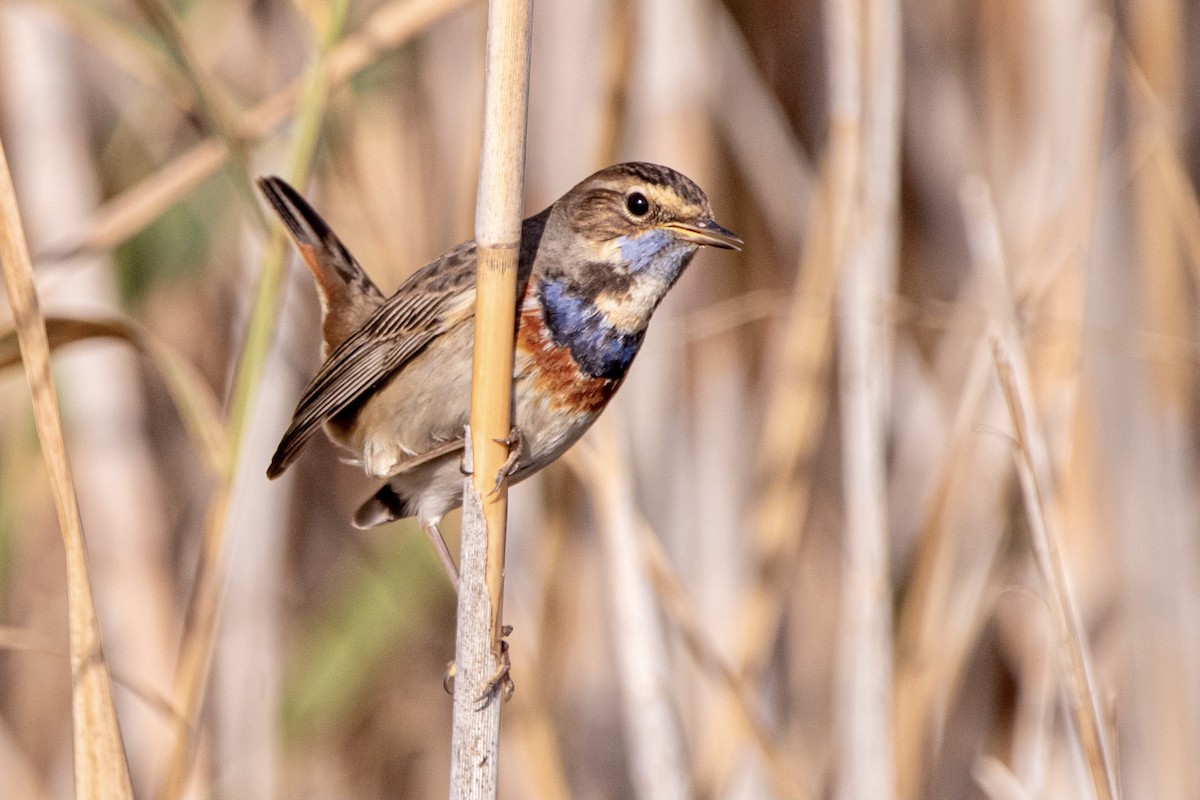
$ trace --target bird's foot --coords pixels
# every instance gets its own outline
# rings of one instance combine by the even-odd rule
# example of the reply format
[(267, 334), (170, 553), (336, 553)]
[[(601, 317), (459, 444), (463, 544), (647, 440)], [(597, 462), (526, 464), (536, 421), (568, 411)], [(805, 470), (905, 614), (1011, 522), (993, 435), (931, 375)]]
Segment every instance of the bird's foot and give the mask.
[(477, 710), (483, 710), (499, 695), (505, 702), (509, 702), (515, 691), (515, 685), (511, 676), (511, 664), (507, 636), (511, 634), (513, 629), (511, 625), (504, 625), (501, 630), (499, 666), (494, 674), (488, 679), (483, 692), (477, 700)]
[(516, 471), (522, 448), (522, 435), (519, 427), (513, 426), (507, 438), (493, 440), (498, 443), (505, 445), (510, 449), (506, 460), (497, 473), (495, 485), (489, 494), (494, 495), (499, 491), (504, 481)]
[[(477, 700), (478, 705), (477, 710), (484, 710), (498, 694), (506, 703), (514, 695), (515, 685), (511, 677), (511, 663), (507, 638), (513, 631), (512, 625), (504, 625), (501, 630), (500, 651), (500, 663), (496, 671), (486, 682), (484, 690)], [(454, 695), (457, 667), (456, 662), (452, 660), (447, 665), (443, 678), (443, 689), (449, 694)]]
[(500, 663), (484, 687), (484, 691), (475, 702), (479, 704), (475, 711), (482, 711), (498, 696), (508, 703), (512, 698), (512, 692), (516, 691), (517, 685), (512, 682), (512, 662), (509, 657), (509, 635), (512, 631), (512, 625), (506, 625), (500, 629)]

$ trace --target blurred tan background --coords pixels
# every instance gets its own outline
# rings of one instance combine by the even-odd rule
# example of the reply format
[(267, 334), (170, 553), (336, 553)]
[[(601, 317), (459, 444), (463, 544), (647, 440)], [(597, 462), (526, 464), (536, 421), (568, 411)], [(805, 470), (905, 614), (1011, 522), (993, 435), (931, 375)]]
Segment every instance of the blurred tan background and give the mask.
[[(1112, 773), (1124, 798), (1200, 798), (1200, 553), (1197, 499), (1197, 299), (1200, 276), (1200, 201), (1196, 196), (1199, 8), (1182, 0), (905, 0), (580, 0), (535, 4), (526, 196), (532, 214), (608, 162), (651, 159), (684, 171), (708, 191), (719, 220), (747, 240), (743, 254), (701, 253), (659, 313), (627, 384), (603, 421), (567, 460), (512, 491), (506, 601), (517, 692), (504, 711), (502, 798), (1088, 798), (1104, 795), (1094, 776)], [(371, 485), (322, 440), (279, 482), (263, 472), (299, 392), (317, 366), (318, 306), (310, 279), (249, 187), (251, 177), (276, 172), (298, 183), (384, 290), (472, 232), (480, 134), (485, 6), (466, 0), (9, 0), (0, 6), (0, 135), (12, 166), (44, 307), (59, 342), (55, 364), (120, 722), (138, 798), (426, 798), (446, 795), (451, 701), (441, 682), (453, 652), (454, 594), (414, 523), (359, 533), (347, 521)], [(23, 378), (7, 338), (0, 406), (0, 798), (72, 797), (65, 582), (62, 550)], [(1033, 440), (1017, 436), (993, 357), (993, 339), (1013, 364)], [(1080, 626), (1064, 628), (1053, 560), (1036, 557), (1043, 538), (1058, 545)], [(1071, 677), (1082, 658), (1093, 683), (1094, 710), (1074, 711), (1088, 690)], [(1027, 455), (1038, 492), (1031, 506), (1016, 469)]]

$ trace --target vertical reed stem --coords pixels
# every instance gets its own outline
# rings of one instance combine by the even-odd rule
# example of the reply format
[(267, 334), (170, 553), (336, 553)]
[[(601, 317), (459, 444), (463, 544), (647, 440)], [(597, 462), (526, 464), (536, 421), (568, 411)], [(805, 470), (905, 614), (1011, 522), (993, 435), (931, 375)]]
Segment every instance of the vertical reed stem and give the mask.
[(838, 357), (845, 519), (843, 568), (844, 581), (839, 662), (840, 769), (835, 797), (885, 800), (895, 796), (891, 710), (892, 670), (886, 456), (891, 337), (879, 312), (895, 285), (899, 115), (899, 14), (895, 0), (861, 0), (849, 3), (830, 3), (828, 25), (834, 143), (834, 253), (840, 262)]
[(496, 679), (502, 667), (501, 616), (507, 505), (506, 486), (493, 488), (509, 452), (503, 441), (511, 430), (511, 390), (529, 70), (530, 0), (489, 0), (483, 144), (476, 220), (477, 284), (470, 424), (468, 430), (467, 465), (472, 474), (465, 482), (456, 654), (456, 675), (450, 792), (451, 798), (495, 798), (497, 793), (500, 708)]
[(33, 273), (6, 157), (0, 146), (0, 260), (19, 345), (31, 391), (36, 428), (48, 470), (66, 554), (74, 761), (75, 797), (119, 800), (133, 796), (124, 747), (113, 703), (109, 670), (102, 649), (99, 625), (93, 601), (81, 520), (65, 444), (61, 418), (49, 361), (49, 344), (33, 281)]

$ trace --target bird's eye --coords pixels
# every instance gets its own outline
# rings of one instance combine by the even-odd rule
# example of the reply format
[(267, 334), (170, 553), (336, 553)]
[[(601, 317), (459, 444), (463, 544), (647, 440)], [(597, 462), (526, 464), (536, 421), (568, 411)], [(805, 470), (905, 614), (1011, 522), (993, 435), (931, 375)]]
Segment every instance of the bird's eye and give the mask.
[(641, 217), (647, 214), (650, 209), (650, 204), (646, 197), (640, 192), (633, 192), (626, 198), (626, 206), (631, 215), (637, 217)]

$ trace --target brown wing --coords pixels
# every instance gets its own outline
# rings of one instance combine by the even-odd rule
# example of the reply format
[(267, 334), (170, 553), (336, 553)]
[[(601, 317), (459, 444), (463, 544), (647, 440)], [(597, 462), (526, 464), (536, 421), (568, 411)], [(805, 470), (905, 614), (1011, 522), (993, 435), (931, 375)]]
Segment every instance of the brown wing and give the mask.
[[(475, 243), (465, 242), (416, 272), (328, 357), (304, 392), (267, 471), (268, 478), (276, 478), (292, 463), (307, 440), (325, 423), (389, 379), (432, 340), (473, 316), (475, 303)], [(518, 298), (528, 281), (550, 208), (524, 221), (518, 272)]]
[(351, 405), (366, 393), (382, 384), (431, 341), (473, 314), (475, 269), (474, 244), (468, 241), (417, 272), (331, 354), (303, 393), (267, 471), (268, 478), (275, 478), (287, 468), (310, 437), (326, 422)]

